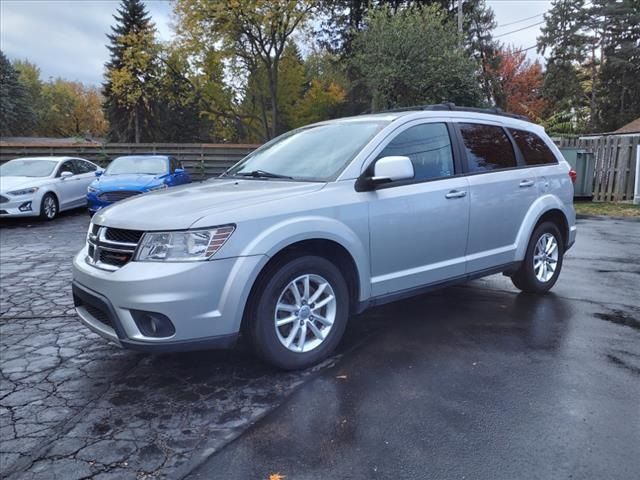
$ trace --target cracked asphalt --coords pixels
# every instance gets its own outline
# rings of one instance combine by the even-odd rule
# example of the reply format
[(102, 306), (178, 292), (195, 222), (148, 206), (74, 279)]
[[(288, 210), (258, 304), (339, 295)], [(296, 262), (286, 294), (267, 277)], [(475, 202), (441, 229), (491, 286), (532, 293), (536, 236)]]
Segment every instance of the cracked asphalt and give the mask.
[(569, 252), (554, 294), (543, 297), (519, 295), (506, 278), (498, 275), (373, 310), (352, 320), (337, 355), (316, 369), (293, 373), (280, 372), (263, 365), (241, 346), (237, 350), (152, 356), (117, 349), (80, 325), (75, 315), (70, 292), (71, 258), (83, 244), (89, 220), (84, 212), (70, 212), (50, 223), (24, 220), (0, 223), (0, 466), (2, 476), (9, 479), (208, 478), (265, 479), (278, 472), (289, 480), (325, 478), (590, 478), (633, 479), (640, 467), (640, 222), (581, 219), (577, 246)]

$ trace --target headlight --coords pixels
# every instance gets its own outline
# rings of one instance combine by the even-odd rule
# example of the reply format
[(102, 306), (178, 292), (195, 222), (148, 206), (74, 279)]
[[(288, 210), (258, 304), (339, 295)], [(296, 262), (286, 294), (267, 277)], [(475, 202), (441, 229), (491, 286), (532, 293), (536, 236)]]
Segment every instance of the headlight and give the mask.
[(162, 190), (168, 188), (168, 185), (163, 183), (164, 184), (162, 184), (152, 187), (149, 188), (148, 191), (153, 191)]
[(95, 193), (99, 192), (99, 189), (92, 186), (88, 186), (87, 191), (90, 193)]
[(145, 233), (141, 241), (135, 260), (140, 261), (195, 261), (206, 260), (213, 256), (224, 244), (235, 230), (235, 226), (228, 225), (209, 229), (169, 232), (153, 232)]
[(24, 195), (31, 194), (37, 192), (39, 189), (39, 187), (30, 187), (32, 188), (28, 188), (9, 192), (7, 192), (11, 195), (19, 196)]

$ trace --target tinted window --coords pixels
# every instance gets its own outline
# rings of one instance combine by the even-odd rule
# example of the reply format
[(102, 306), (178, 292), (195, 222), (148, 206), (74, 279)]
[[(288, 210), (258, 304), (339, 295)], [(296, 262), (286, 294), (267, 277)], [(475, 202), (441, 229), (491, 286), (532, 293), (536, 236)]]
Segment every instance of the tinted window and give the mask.
[(506, 133), (501, 127), (486, 125), (461, 123), (459, 126), (461, 131), (466, 152), (469, 172), (477, 172), (517, 167), (516, 159), (512, 145)]
[(557, 159), (549, 148), (541, 138), (534, 133), (526, 131), (514, 129), (509, 129), (510, 132), (523, 155), (527, 165), (531, 165), (552, 164), (557, 163)]
[(72, 159), (68, 161), (66, 161), (61, 165), (57, 174), (58, 178), (64, 172), (69, 172), (76, 175), (76, 171), (74, 167)]
[(406, 156), (410, 158), (414, 166), (415, 180), (422, 180), (450, 176), (454, 174), (454, 165), (450, 139), (446, 125), (442, 123), (432, 123), (414, 126), (397, 135), (384, 149), (377, 158), (389, 156)]
[(174, 172), (177, 168), (181, 168), (180, 162), (175, 158), (173, 157), (170, 158), (171, 172)]
[(96, 166), (90, 163), (83, 160), (76, 159), (75, 162), (75, 166), (77, 171), (81, 174), (93, 172), (96, 170)]

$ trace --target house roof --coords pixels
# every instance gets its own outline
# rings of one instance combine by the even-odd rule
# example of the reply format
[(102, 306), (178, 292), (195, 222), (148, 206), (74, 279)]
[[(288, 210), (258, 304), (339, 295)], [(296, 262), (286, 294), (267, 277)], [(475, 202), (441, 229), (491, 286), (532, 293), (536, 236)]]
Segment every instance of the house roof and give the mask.
[(625, 125), (614, 132), (612, 133), (619, 134), (640, 133), (640, 117)]

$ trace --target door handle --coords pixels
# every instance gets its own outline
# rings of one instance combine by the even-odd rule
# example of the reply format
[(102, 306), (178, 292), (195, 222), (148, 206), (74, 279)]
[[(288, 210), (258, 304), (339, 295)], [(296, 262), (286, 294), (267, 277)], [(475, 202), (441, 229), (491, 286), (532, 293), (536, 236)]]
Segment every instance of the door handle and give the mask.
[(448, 199), (461, 198), (466, 196), (466, 191), (451, 190), (451, 191), (446, 194), (444, 197)]
[(519, 185), (522, 188), (530, 187), (534, 185), (534, 181), (532, 180), (522, 180)]

